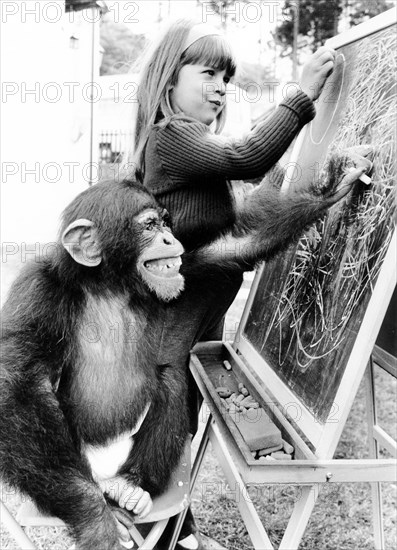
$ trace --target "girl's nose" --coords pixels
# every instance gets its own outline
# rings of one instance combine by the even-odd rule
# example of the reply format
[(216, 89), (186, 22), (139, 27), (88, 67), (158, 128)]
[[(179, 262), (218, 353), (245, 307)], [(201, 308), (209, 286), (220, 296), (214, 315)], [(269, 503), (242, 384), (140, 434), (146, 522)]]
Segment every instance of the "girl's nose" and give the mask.
[(216, 92), (223, 96), (226, 94), (226, 84), (222, 81), (217, 82), (217, 87)]

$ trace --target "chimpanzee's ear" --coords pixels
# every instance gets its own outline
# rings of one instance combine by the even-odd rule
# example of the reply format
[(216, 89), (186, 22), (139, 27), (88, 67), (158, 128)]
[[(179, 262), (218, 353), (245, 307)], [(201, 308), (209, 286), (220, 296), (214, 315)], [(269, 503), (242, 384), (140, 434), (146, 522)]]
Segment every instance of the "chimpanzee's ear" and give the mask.
[(77, 263), (90, 267), (96, 266), (100, 264), (102, 259), (101, 249), (97, 232), (93, 222), (85, 219), (79, 219), (70, 224), (63, 233), (61, 239), (62, 244), (67, 251)]

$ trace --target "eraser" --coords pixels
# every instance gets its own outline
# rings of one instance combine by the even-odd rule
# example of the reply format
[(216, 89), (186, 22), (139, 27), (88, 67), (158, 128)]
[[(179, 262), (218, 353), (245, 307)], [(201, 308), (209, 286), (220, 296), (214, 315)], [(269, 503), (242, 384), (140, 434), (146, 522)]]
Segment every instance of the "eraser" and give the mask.
[(253, 417), (249, 417), (248, 412), (236, 413), (233, 419), (242, 436), (249, 447), (250, 451), (254, 451), (282, 445), (281, 433), (275, 424), (271, 421), (269, 417), (263, 409), (260, 408), (256, 410), (257, 414)]

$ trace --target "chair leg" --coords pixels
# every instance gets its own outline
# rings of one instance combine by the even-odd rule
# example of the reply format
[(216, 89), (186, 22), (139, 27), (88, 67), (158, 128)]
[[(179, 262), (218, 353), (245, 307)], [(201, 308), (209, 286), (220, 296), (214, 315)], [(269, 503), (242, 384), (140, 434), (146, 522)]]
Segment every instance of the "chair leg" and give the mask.
[(20, 547), (24, 550), (37, 550), (36, 547), (19, 524), (12, 515), (2, 501), (0, 501), (1, 507), (1, 520)]
[(169, 543), (168, 549), (166, 550), (174, 550), (175, 547), (179, 539), (179, 537), (188, 509), (189, 508), (185, 508), (177, 517), (172, 537)]
[(160, 538), (166, 527), (170, 519), (166, 518), (155, 523), (155, 524), (148, 535), (144, 540), (142, 544), (139, 546), (139, 550), (152, 550)]

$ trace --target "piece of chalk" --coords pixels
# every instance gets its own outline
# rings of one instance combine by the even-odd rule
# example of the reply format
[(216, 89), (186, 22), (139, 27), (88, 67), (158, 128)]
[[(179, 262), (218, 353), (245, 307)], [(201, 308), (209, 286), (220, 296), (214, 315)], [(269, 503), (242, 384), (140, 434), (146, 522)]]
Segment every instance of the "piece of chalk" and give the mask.
[(230, 397), (232, 393), (230, 389), (226, 387), (219, 387), (214, 390), (218, 393), (218, 394), (220, 397), (225, 398)]
[(265, 456), (274, 452), (276, 452), (282, 449), (283, 448), (281, 444), (279, 445), (264, 449), (258, 451), (258, 456)]
[(255, 401), (253, 397), (251, 396), (245, 396), (241, 402), (241, 405), (247, 408), (252, 405)]
[[(363, 182), (363, 183), (367, 185), (371, 184), (372, 180), (370, 177), (365, 174), (361, 174), (358, 179)], [(349, 170), (349, 172), (352, 172), (356, 170), (354, 167), (351, 167)]]
[(131, 549), (135, 547), (134, 542), (132, 539), (129, 541), (124, 541), (120, 539), (119, 540), (120, 544), (127, 549)]
[(281, 452), (274, 452), (269, 455), (273, 458), (274, 458), (277, 460), (291, 460), (291, 455)]
[(224, 359), (223, 364), (227, 371), (228, 369), (228, 371), (232, 370), (232, 367), (230, 363), (228, 362), (230, 361), (225, 360)]
[(294, 451), (294, 447), (284, 440), (282, 440), (283, 447), (284, 451), (288, 454), (292, 454)]

